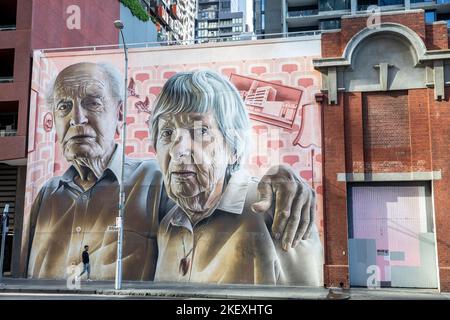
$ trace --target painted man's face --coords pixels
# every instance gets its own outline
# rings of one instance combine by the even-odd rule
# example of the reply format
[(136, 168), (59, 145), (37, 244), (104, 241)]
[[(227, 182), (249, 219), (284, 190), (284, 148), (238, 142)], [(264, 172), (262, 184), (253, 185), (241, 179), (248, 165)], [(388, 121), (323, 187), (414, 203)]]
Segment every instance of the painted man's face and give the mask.
[(207, 207), (211, 197), (222, 193), (222, 187), (227, 166), (232, 160), (231, 153), (220, 131), (212, 113), (180, 113), (178, 114), (167, 114), (161, 117), (158, 122), (158, 132), (156, 144), (157, 156), (158, 161), (164, 175), (165, 186), (169, 196), (178, 203), (183, 203), (186, 208), (192, 211), (201, 211)]
[(111, 96), (109, 83), (104, 74), (95, 64), (78, 64), (67, 68), (59, 74), (55, 83), (53, 110), (58, 141), (62, 147), (65, 158), (69, 161), (79, 158), (91, 159), (96, 158), (102, 158), (113, 150), (115, 133), (118, 125), (119, 112), (118, 101)]

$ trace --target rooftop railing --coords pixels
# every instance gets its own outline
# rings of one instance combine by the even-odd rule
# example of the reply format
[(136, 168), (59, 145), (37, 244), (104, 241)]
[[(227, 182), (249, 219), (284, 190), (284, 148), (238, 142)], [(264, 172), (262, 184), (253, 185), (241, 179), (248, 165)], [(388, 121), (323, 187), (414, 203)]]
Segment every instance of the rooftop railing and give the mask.
[[(195, 45), (209, 40), (217, 42), (226, 41), (231, 41), (235, 42), (252, 40), (255, 41), (266, 39), (287, 38), (297, 37), (316, 36), (321, 35), (321, 30), (313, 30), (309, 31), (304, 31), (280, 33), (261, 34), (243, 33), (227, 37), (223, 37), (219, 36), (215, 37), (203, 37), (174, 41), (163, 41), (127, 44), (127, 48), (149, 48), (182, 45)], [(120, 44), (115, 45), (108, 45), (90, 46), (80, 47), (58, 48), (40, 49), (44, 52), (85, 51), (110, 50), (117, 49), (124, 47)], [(237, 40), (236, 41), (236, 36), (242, 38)]]
[(288, 13), (288, 17), (302, 17), (318, 15), (319, 14), (319, 10), (317, 9), (312, 9), (310, 10), (289, 11)]

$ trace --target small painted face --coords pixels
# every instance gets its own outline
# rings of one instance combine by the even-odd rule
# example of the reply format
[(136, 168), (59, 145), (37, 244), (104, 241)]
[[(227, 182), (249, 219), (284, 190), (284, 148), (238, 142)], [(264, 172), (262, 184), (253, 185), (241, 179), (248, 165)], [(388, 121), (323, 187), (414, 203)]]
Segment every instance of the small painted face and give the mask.
[(94, 64), (78, 64), (67, 68), (59, 74), (55, 83), (53, 110), (58, 141), (62, 147), (65, 158), (69, 161), (79, 158), (102, 158), (113, 150), (115, 133), (117, 129), (120, 109), (117, 100), (112, 97), (109, 84), (103, 72)]
[(164, 175), (165, 186), (169, 196), (179, 204), (181, 199), (184, 204), (191, 203), (192, 207), (187, 209), (202, 211), (213, 195), (221, 194), (227, 166), (233, 162), (232, 154), (219, 129), (213, 114), (209, 113), (189, 113), (167, 114), (159, 118), (158, 125), (158, 132), (156, 144), (157, 158)]

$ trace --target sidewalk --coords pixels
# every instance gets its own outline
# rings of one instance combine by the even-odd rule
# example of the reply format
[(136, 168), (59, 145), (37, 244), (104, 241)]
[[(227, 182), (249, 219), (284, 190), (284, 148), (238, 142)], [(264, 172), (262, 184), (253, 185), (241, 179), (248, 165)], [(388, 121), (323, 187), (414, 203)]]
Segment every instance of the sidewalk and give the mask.
[(9, 293), (79, 294), (92, 295), (98, 294), (105, 295), (113, 295), (144, 296), (203, 299), (201, 298), (216, 299), (287, 299), (320, 300), (331, 299), (335, 300), (346, 299), (356, 300), (407, 299), (429, 299), (450, 300), (450, 293), (440, 293), (436, 290), (418, 289), (380, 289), (353, 288), (349, 290), (342, 290), (336, 289), (330, 290), (325, 288), (297, 287), (255, 286), (233, 285), (217, 285), (166, 283), (140, 282), (124, 282), (121, 290), (114, 290), (114, 281), (96, 281), (90, 282), (82, 281), (80, 289), (71, 290), (67, 288), (65, 280), (36, 280), (9, 278), (4, 278), (0, 288), (0, 292)]

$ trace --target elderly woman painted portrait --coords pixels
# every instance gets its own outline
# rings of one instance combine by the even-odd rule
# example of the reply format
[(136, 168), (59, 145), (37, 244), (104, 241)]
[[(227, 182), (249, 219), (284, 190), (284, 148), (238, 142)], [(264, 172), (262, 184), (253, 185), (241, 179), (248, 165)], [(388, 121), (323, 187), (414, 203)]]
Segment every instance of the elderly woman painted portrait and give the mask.
[[(55, 123), (57, 143), (69, 166), (62, 176), (54, 176), (43, 185), (34, 200), (30, 213), (28, 239), (24, 247), (24, 257), (28, 277), (43, 279), (63, 279), (67, 277), (67, 268), (80, 263), (81, 252), (84, 245), (89, 244), (92, 280), (113, 280), (115, 276), (117, 245), (117, 233), (106, 231), (113, 225), (118, 214), (119, 186), (122, 169), (125, 177), (124, 185), (126, 196), (124, 224), (123, 269), (123, 280), (153, 280), (158, 252), (156, 239), (160, 220), (170, 208), (163, 186), (163, 178), (157, 162), (153, 159), (140, 159), (125, 157), (123, 169), (121, 163), (123, 150), (115, 138), (123, 121), (123, 78), (117, 68), (109, 64), (83, 62), (68, 66), (60, 71), (48, 93), (47, 102)], [(294, 176), (290, 170), (281, 168), (273, 174), (269, 172), (261, 179), (261, 201), (254, 203), (254, 210), (263, 211), (272, 204), (272, 197), (279, 210), (288, 214), (273, 222), (272, 228), (286, 247), (290, 247), (295, 240), (292, 230), (309, 228), (311, 219), (304, 219), (302, 207), (309, 209), (310, 202), (303, 201), (303, 207), (293, 205), (297, 200), (314, 198), (308, 186)], [(180, 182), (177, 186), (169, 183), (167, 192), (172, 198), (181, 194), (186, 200), (185, 206), (195, 211), (215, 205), (215, 201), (221, 197), (221, 189), (211, 187), (222, 174), (222, 166), (209, 171), (211, 166), (215, 167), (219, 157), (224, 157), (222, 150), (215, 150), (213, 154), (205, 153), (202, 175), (197, 175), (201, 183), (186, 185), (192, 179), (187, 172), (174, 173), (173, 178)], [(198, 201), (191, 202), (189, 192), (201, 192), (205, 195)], [(285, 188), (277, 182), (291, 179), (294, 185), (290, 188)], [(167, 156), (167, 149), (160, 148), (162, 158)], [(182, 105), (189, 106), (197, 102), (193, 101)], [(186, 258), (183, 268), (190, 264)], [(275, 194), (282, 192), (286, 199)], [(239, 200), (232, 205), (241, 206)], [(166, 130), (163, 136), (168, 139)], [(199, 116), (206, 117), (202, 111)]]
[[(305, 228), (287, 230), (295, 241), (289, 248), (283, 244), (283, 239), (270, 233), (273, 220), (278, 218), (273, 207), (267, 208), (263, 214), (253, 212), (252, 205), (257, 200), (258, 180), (247, 173), (242, 167), (249, 145), (249, 118), (244, 104), (237, 90), (227, 79), (211, 71), (180, 72), (167, 81), (155, 103), (150, 124), (151, 135), (163, 177), (166, 193), (176, 204), (161, 221), (157, 235), (158, 253), (155, 281), (219, 283), (273, 284), (316, 286), (323, 285), (323, 252), (317, 229), (314, 223)], [(314, 197), (309, 200), (308, 213), (315, 210)]]

